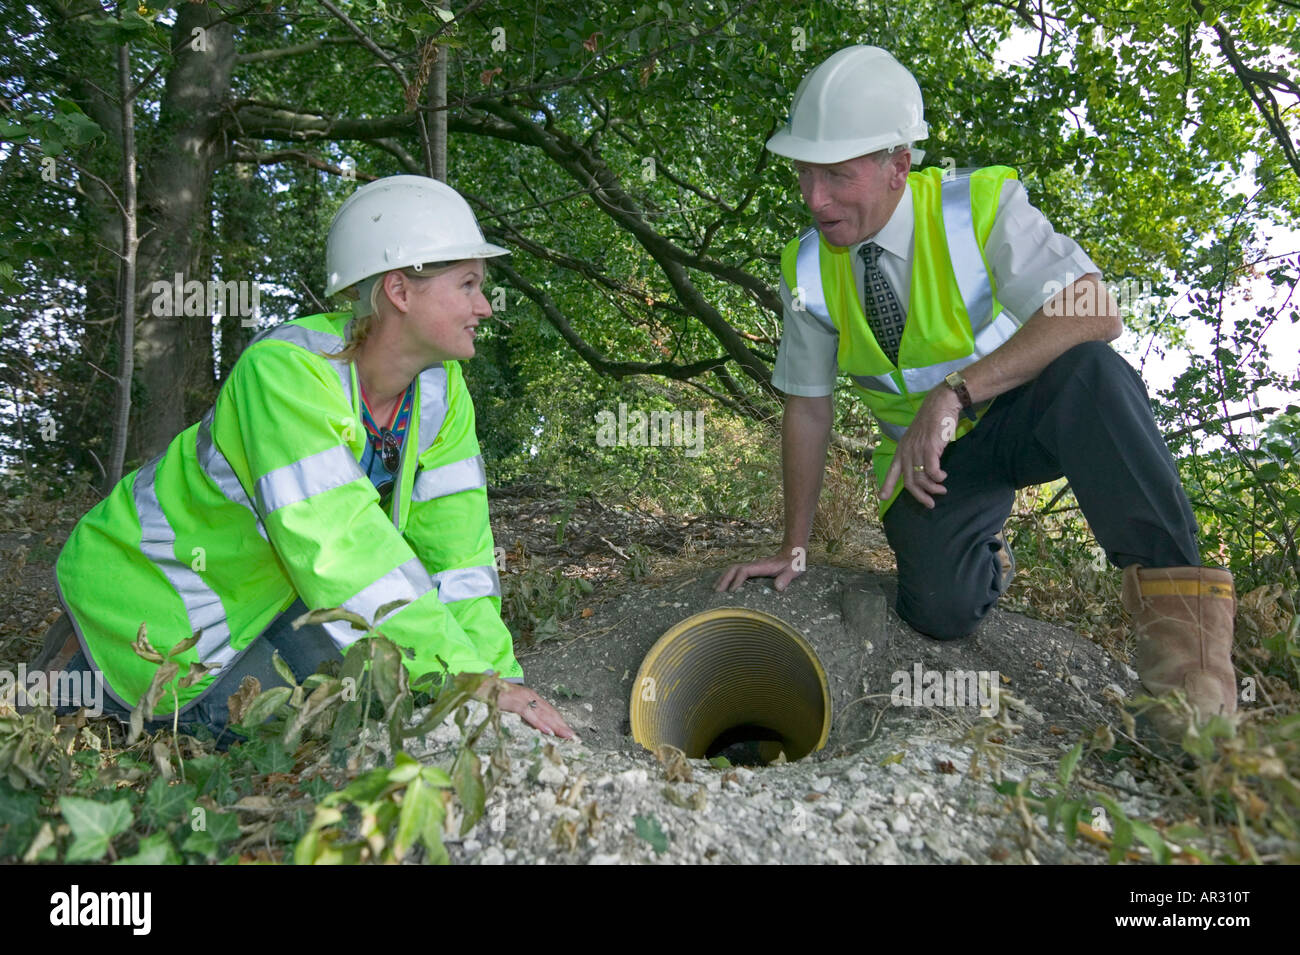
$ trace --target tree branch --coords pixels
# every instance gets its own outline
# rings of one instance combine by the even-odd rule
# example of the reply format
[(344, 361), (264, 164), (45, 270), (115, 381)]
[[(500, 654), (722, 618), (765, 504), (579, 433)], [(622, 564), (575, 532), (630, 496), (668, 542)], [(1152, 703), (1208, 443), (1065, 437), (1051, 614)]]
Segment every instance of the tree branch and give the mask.
[(241, 65), (268, 62), (273, 60), (300, 55), (318, 50), (328, 45), (355, 43), (354, 39), (345, 37), (319, 37), (311, 41), (286, 47), (269, 49), (236, 55), (235, 59), (236, 65)]
[(686, 364), (613, 361), (600, 354), (575, 331), (564, 315), (545, 293), (529, 282), (509, 265), (498, 259), (492, 263), (493, 270), (501, 272), (513, 286), (538, 305), (547, 319), (573, 349), (594, 369), (601, 374), (618, 379), (636, 375), (656, 375), (683, 381), (726, 365), (729, 360), (726, 355)]

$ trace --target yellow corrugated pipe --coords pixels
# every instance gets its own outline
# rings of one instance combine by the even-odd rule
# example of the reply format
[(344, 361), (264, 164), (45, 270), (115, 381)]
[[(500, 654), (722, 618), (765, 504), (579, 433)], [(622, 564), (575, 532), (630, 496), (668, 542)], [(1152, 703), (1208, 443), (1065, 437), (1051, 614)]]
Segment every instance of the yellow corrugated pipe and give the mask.
[(757, 743), (761, 761), (770, 762), (783, 751), (787, 760), (796, 760), (826, 745), (831, 723), (831, 701), (826, 674), (813, 648), (798, 631), (777, 617), (745, 608), (719, 608), (695, 615), (671, 627), (649, 650), (638, 672), (631, 699), (631, 723), (634, 740), (652, 751), (666, 743), (681, 749), (689, 759), (711, 756), (734, 744)]

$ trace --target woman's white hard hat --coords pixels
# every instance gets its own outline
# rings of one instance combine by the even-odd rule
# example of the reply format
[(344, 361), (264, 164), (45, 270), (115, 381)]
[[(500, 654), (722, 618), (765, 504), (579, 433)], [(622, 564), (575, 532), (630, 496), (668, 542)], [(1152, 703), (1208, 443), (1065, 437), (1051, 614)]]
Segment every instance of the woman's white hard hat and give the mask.
[(360, 187), (340, 206), (329, 231), (326, 250), (327, 296), (346, 290), (366, 278), (395, 270), (429, 263), (493, 257), (508, 254), (508, 250), (487, 242), (468, 203), (459, 193), (441, 181), (423, 176), (399, 175), (380, 179)]
[[(805, 76), (796, 91), (786, 126), (769, 139), (765, 147), (776, 154), (810, 163), (831, 164), (929, 137), (920, 88), (912, 74), (885, 50), (872, 46), (858, 45), (839, 50)], [(912, 163), (920, 164), (924, 151), (912, 150)]]

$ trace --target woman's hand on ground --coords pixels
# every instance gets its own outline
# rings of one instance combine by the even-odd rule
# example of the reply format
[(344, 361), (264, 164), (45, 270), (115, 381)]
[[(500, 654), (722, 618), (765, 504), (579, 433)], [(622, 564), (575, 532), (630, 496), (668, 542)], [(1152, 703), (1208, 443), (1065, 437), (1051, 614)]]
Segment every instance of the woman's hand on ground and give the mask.
[[(516, 713), (529, 725), (537, 729), (544, 734), (553, 735), (567, 739), (573, 738), (574, 734), (558, 711), (535, 691), (525, 686), (500, 681), (501, 688), (497, 697), (497, 707), (503, 711)], [(491, 681), (487, 681), (482, 685), (486, 689), (492, 685)]]

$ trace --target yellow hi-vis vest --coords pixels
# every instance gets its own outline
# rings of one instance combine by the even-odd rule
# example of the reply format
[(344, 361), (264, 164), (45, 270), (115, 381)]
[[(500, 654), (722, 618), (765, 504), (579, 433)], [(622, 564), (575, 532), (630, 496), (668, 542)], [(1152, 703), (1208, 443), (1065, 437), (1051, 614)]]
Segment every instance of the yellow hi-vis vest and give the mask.
[[(928, 393), (949, 374), (987, 355), (1010, 338), (1021, 324), (997, 301), (995, 283), (983, 255), (1005, 181), (1017, 177), (1013, 168), (993, 166), (945, 180), (941, 169), (933, 168), (908, 175), (914, 215), (914, 247), (908, 313), (896, 365), (885, 356), (868, 324), (853, 274), (851, 248), (829, 245), (813, 226), (785, 247), (781, 266), (795, 305), (838, 334), (838, 365), (863, 395), (884, 436), (872, 454), (878, 486), (882, 486), (899, 441)], [(977, 423), (961, 416), (953, 440), (967, 434)], [(879, 505), (882, 516), (903, 488), (901, 479), (893, 495)], [(973, 409), (980, 418), (992, 402), (982, 402)]]
[[(388, 514), (381, 509), (376, 488), (359, 467), (367, 439), (361, 418), (355, 363), (323, 357), (344, 347), (348, 313), (330, 313), (291, 321), (262, 333), (241, 354), (210, 412), (172, 441), (165, 453), (130, 474), (80, 520), (56, 561), (58, 590), (89, 660), (103, 673), (109, 695), (130, 708), (140, 700), (157, 669), (130, 648), (142, 621), (151, 645), (165, 656), (169, 648), (202, 630), (197, 646), (177, 657), (183, 675), (193, 661), (230, 665), (299, 595), (309, 608), (343, 607), (372, 622), (381, 615), (380, 632), (407, 650), (403, 660), (413, 679), (427, 673), (495, 671), (505, 679), (523, 676), (500, 612), (500, 589), (488, 516), (485, 472), (476, 436), (473, 406), (457, 361), (440, 362), (419, 374), (411, 419)], [(363, 634), (342, 620), (323, 624), (341, 652)], [(182, 708), (196, 700), (221, 672), (178, 692)], [(172, 695), (165, 692), (158, 711), (170, 712)], [(399, 599), (407, 604), (378, 612)]]

